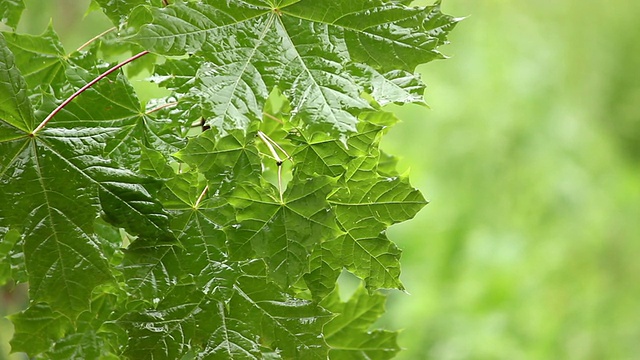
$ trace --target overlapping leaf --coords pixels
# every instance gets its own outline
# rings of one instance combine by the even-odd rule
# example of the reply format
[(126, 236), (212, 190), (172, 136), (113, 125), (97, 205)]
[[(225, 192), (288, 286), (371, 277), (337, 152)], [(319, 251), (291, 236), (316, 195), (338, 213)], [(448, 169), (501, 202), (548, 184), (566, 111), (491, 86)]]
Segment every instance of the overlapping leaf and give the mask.
[(0, 205), (0, 219), (19, 230), (24, 237), (25, 264), (29, 274), (31, 298), (45, 301), (70, 314), (74, 314), (88, 307), (89, 294), (95, 286), (110, 279), (111, 275), (106, 259), (102, 253), (93, 229), (94, 221), (102, 210), (114, 224), (128, 228), (133, 233), (164, 239), (173, 238), (168, 226), (168, 216), (146, 187), (154, 182), (126, 170), (117, 168), (111, 161), (101, 158), (108, 138), (115, 131), (108, 127), (78, 126), (73, 130), (62, 127), (47, 128), (35, 136), (30, 135), (35, 123), (35, 117), (26, 93), (26, 83), (15, 66), (11, 52), (2, 44), (2, 58), (0, 62), (0, 83), (10, 89), (8, 98), (1, 103), (3, 136), (0, 145), (2, 155), (0, 181), (3, 201)]
[(261, 359), (263, 351), (278, 351), (285, 359), (326, 359), (328, 348), (323, 339), (317, 336), (330, 317), (328, 312), (312, 302), (292, 298), (269, 286), (261, 270), (263, 266), (259, 261), (245, 265), (233, 287), (233, 292), (226, 303), (210, 298), (192, 284), (179, 285), (166, 294), (154, 308), (130, 314), (119, 322), (127, 328), (131, 340), (126, 353), (130, 358), (143, 359), (168, 359), (179, 358), (190, 351), (203, 359)]
[(35, 121), (33, 109), (28, 98), (26, 81), (17, 67), (14, 55), (9, 49), (4, 37), (0, 32), (0, 90), (4, 95), (0, 100), (0, 119), (4, 120), (0, 128), (2, 132), (0, 140), (9, 140), (20, 136), (18, 129), (27, 132), (31, 130)]
[(53, 311), (47, 304), (38, 303), (31, 306), (26, 310), (20, 313), (11, 316), (12, 321), (16, 327), (16, 332), (11, 342), (11, 345), (14, 351), (20, 351), (32, 353), (38, 353), (48, 351), (53, 345), (55, 340), (62, 338), (71, 326), (71, 322), (63, 314)]
[(140, 5), (145, 4), (160, 6), (162, 5), (162, 0), (130, 0), (124, 1), (102, 0), (91, 0), (97, 3), (104, 9), (104, 12), (115, 25), (118, 26), (125, 22), (128, 16), (135, 7)]
[(149, 7), (134, 14), (129, 22), (140, 30), (134, 38), (144, 46), (159, 54), (178, 55), (194, 53), (206, 60), (200, 67), (198, 76), (204, 95), (202, 101), (207, 121), (222, 129), (245, 128), (260, 118), (267, 97), (274, 87), (279, 87), (291, 102), (293, 125), (310, 130), (340, 134), (356, 131), (357, 114), (371, 106), (359, 96), (366, 91), (383, 104), (389, 102), (422, 102), (421, 94), (423, 87), (418, 77), (412, 74), (416, 65), (441, 57), (436, 47), (446, 42), (446, 36), (457, 20), (441, 14), (438, 6), (420, 8), (407, 6), (399, 2), (386, 3), (382, 1), (348, 1), (338, 2), (329, 0), (285, 2), (276, 6), (267, 1), (209, 0), (196, 3), (179, 3), (162, 9)]
[(359, 288), (345, 304), (341, 302), (336, 291), (323, 301), (323, 306), (337, 315), (324, 326), (324, 334), (331, 349), (329, 355), (330, 360), (367, 360), (374, 359), (379, 360), (392, 359), (400, 350), (397, 341), (397, 333), (380, 330), (368, 331), (373, 324), (384, 312), (385, 297), (380, 294), (369, 295), (364, 288)]
[[(160, 197), (173, 216), (171, 227), (174, 231), (180, 244), (135, 243), (126, 250), (122, 266), (127, 283), (127, 287), (130, 294), (140, 299), (159, 299), (168, 291), (179, 284), (182, 278), (194, 283), (208, 295), (224, 298), (228, 293), (235, 276), (231, 265), (226, 262), (226, 235), (222, 230), (223, 226), (234, 220), (233, 213), (228, 204), (219, 198), (210, 196), (203, 181), (193, 172), (175, 175), (170, 168), (157, 170), (158, 174), (168, 178), (171, 173), (175, 176), (167, 180), (166, 189), (161, 192)], [(163, 156), (159, 153), (148, 151), (147, 156)]]
[(240, 131), (233, 131), (222, 136), (218, 134), (217, 128), (210, 131), (206, 131), (196, 138), (191, 140), (184, 150), (175, 154), (176, 157), (196, 168), (213, 184), (228, 191), (231, 184), (238, 181), (251, 181), (259, 178), (261, 170), (261, 160), (252, 138), (247, 136)]
[(240, 246), (249, 242), (258, 255), (266, 260), (270, 279), (286, 288), (297, 282), (308, 269), (308, 259), (312, 248), (317, 244), (334, 236), (336, 231), (333, 215), (329, 208), (326, 198), (334, 182), (330, 177), (317, 177), (291, 182), (280, 200), (277, 189), (269, 185), (258, 186), (251, 184), (240, 184), (229, 200), (236, 210), (239, 224), (229, 236), (233, 246)]
[(31, 354), (44, 353), (43, 358), (64, 359), (118, 359), (117, 338), (119, 334), (101, 330), (113, 312), (116, 296), (106, 292), (96, 296), (91, 303), (92, 311), (83, 313), (73, 323), (61, 313), (55, 311), (45, 304), (34, 304), (24, 311), (11, 317), (17, 329), (11, 342), (14, 351), (23, 351)]
[(254, 262), (242, 268), (245, 275), (239, 279), (236, 289), (236, 294), (231, 300), (230, 306), (239, 314), (243, 314), (241, 319), (252, 327), (253, 332), (259, 334), (259, 338), (267, 348), (280, 354), (282, 359), (326, 359), (328, 348), (323, 336), (319, 336), (325, 323), (331, 318), (331, 314), (316, 303), (291, 297), (280, 292), (276, 287), (270, 286), (263, 272), (263, 266), (258, 262)]

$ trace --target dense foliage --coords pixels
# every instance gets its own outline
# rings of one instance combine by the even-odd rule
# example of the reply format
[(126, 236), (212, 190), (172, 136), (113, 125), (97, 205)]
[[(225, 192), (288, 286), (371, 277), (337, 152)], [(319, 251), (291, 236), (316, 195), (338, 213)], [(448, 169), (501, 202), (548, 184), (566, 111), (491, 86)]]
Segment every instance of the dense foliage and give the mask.
[[(29, 282), (30, 307), (11, 318), (16, 329), (11, 348), (46, 358), (219, 359), (389, 359), (397, 353), (396, 332), (368, 329), (382, 313), (385, 299), (377, 289), (404, 289), (399, 279), (400, 250), (385, 236), (388, 226), (410, 219), (426, 204), (424, 199), (395, 168), (395, 159), (379, 150), (379, 139), (397, 119), (380, 107), (389, 103), (423, 103), (424, 84), (414, 72), (417, 65), (442, 57), (437, 50), (458, 20), (442, 14), (438, 5), (412, 8), (409, 1), (356, 0), (352, 1), (299, 0), (95, 1), (117, 27), (68, 55), (51, 27), (38, 36), (6, 32), (0, 34), (0, 259), (0, 281)], [(149, 80), (171, 91), (170, 96), (141, 103), (128, 78), (143, 67), (153, 72)], [(336, 282), (343, 269), (362, 279), (363, 285), (346, 303), (339, 299)], [(23, 9), (22, 1), (2, 1), (0, 15), (6, 25), (15, 27)], [(116, 66), (108, 59), (137, 54)], [(120, 67), (128, 62), (138, 66), (125, 74)]]

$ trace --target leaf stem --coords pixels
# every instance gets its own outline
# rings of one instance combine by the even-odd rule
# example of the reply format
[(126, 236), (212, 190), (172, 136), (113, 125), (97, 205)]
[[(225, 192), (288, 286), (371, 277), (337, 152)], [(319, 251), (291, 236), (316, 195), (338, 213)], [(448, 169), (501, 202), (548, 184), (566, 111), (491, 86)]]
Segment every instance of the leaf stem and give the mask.
[(284, 124), (282, 120), (281, 120), (275, 116), (266, 112), (264, 112), (263, 115), (283, 125)]
[(113, 28), (110, 28), (97, 35), (83, 44), (75, 50), (78, 52), (80, 51), (89, 45), (96, 40), (112, 31), (113, 31), (117, 29), (116, 27), (111, 27)]
[(171, 102), (159, 106), (148, 111), (145, 113), (148, 115), (154, 112), (161, 110), (165, 108), (174, 106), (178, 104), (178, 102)]
[(50, 120), (75, 98), (99, 81), (129, 63), (149, 53), (150, 52), (145, 50), (129, 58), (121, 63), (114, 66), (85, 85), (78, 90), (68, 98), (50, 113), (32, 132), (29, 136), (35, 136), (35, 134), (45, 127)]
[(281, 203), (284, 203), (283, 196), (282, 176), (282, 167), (280, 162), (278, 165), (278, 174), (277, 172), (278, 184), (279, 194)]
[(197, 209), (204, 198), (209, 189), (209, 186), (207, 185), (202, 192), (193, 207)]
[[(256, 133), (265, 144), (267, 146), (276, 162), (278, 169), (278, 175), (277, 173), (278, 181), (278, 188), (280, 197), (280, 201), (283, 202), (282, 172), (282, 165), (285, 160), (290, 160), (290, 155), (278, 144), (274, 140), (270, 138), (264, 133), (261, 130)], [(283, 153), (286, 157), (284, 160), (279, 156), (274, 146)]]

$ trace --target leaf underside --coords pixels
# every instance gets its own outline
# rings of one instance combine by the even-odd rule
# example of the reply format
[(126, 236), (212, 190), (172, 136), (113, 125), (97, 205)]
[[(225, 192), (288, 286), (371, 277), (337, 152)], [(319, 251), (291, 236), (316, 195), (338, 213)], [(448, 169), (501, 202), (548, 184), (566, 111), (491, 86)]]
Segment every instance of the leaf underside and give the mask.
[[(12, 349), (43, 358), (168, 359), (391, 359), (399, 350), (395, 332), (368, 329), (383, 312), (385, 298), (377, 289), (403, 289), (400, 277), (400, 249), (385, 235), (388, 226), (411, 219), (427, 202), (395, 168), (395, 159), (379, 150), (380, 138), (398, 120), (380, 107), (389, 103), (423, 103), (424, 84), (415, 73), (415, 66), (444, 56), (437, 52), (458, 20), (440, 13), (439, 5), (411, 8), (409, 1), (247, 0), (165, 1), (159, 0), (94, 0), (119, 30), (67, 55), (52, 26), (39, 35), (0, 32), (0, 218), (0, 282), (29, 282), (30, 307), (10, 317), (16, 329)], [(102, 60), (101, 55), (150, 50), (146, 64), (153, 66), (149, 80), (171, 93), (165, 98), (140, 100), (126, 73), (119, 70), (90, 87), (43, 124), (44, 118), (77, 90), (115, 64)], [(337, 295), (337, 278), (344, 269), (362, 280), (361, 288), (345, 303)], [(21, 0), (0, 1), (0, 21), (15, 29), (24, 5)]]

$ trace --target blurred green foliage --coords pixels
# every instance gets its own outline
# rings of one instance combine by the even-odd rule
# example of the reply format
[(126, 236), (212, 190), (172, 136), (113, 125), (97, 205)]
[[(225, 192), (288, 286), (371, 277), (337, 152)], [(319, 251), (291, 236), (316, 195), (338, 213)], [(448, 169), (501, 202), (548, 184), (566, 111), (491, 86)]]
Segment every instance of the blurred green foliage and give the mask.
[(433, 109), (397, 108), (398, 115), (406, 121), (391, 131), (384, 144), (389, 152), (402, 155), (404, 167), (410, 167), (413, 184), (421, 189), (432, 202), (410, 223), (391, 229), (403, 250), (403, 278), (411, 297), (393, 294), (388, 325), (403, 329), (401, 359), (637, 359), (640, 353), (640, 305), (640, 260), (640, 85), (640, 43), (636, 40), (640, 29), (640, 3), (621, 0), (595, 1), (556, 0), (552, 1), (444, 0), (444, 12), (460, 16), (471, 15), (452, 33), (451, 44), (443, 50), (453, 58), (421, 68), (428, 86), (427, 99)]
[[(392, 108), (404, 122), (393, 129), (383, 143), (391, 154), (402, 155), (401, 165), (411, 169), (411, 180), (432, 202), (412, 222), (391, 228), (391, 235), (403, 249), (403, 280), (411, 295), (392, 293), (384, 323), (392, 329), (403, 328), (401, 342), (406, 349), (399, 358), (448, 360), (467, 359), (635, 359), (640, 353), (640, 280), (640, 157), (640, 42), (636, 41), (640, 28), (640, 3), (626, 0), (541, 0), (537, 1), (473, 0), (444, 0), (443, 11), (458, 16), (470, 15), (451, 35), (452, 44), (442, 50), (453, 58), (420, 68), (429, 87), (427, 98), (432, 110), (416, 107)], [(111, 25), (97, 12), (82, 18), (90, 0), (29, 0), (19, 31), (42, 33), (53, 13), (53, 24), (70, 51)], [(0, 359), (5, 359), (11, 324), (0, 322)]]

